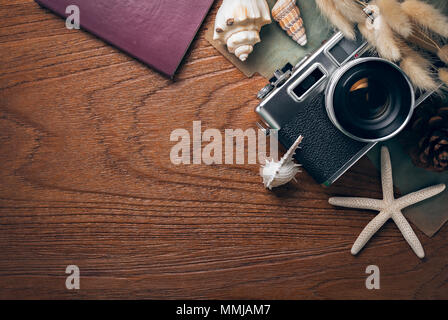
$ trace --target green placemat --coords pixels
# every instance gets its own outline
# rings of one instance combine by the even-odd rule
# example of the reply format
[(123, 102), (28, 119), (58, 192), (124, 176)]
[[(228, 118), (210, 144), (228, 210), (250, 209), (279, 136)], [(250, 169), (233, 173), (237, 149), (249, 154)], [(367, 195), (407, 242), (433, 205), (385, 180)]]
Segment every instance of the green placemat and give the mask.
[[(322, 16), (314, 1), (310, 0), (299, 0), (297, 3), (301, 11), (307, 33), (308, 43), (305, 47), (302, 47), (291, 39), (281, 28), (276, 21), (263, 27), (260, 32), (261, 42), (255, 45), (254, 50), (245, 62), (241, 62), (237, 57), (227, 51), (227, 47), (213, 40), (214, 28), (209, 28), (206, 33), (206, 39), (223, 55), (248, 77), (251, 77), (253, 74), (258, 73), (268, 79), (271, 78), (276, 69), (280, 69), (288, 62), (295, 65), (306, 55), (313, 52), (321, 46), (322, 42), (328, 39), (332, 32), (332, 28)], [(271, 10), (277, 0), (267, 0)]]

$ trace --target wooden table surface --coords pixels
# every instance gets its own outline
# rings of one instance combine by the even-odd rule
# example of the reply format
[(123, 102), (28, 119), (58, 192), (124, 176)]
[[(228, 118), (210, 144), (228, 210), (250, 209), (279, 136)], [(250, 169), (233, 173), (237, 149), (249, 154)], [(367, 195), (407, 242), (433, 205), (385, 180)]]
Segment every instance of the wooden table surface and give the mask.
[[(416, 257), (393, 223), (388, 223), (356, 258), (350, 255), (350, 248), (360, 231), (374, 216), (373, 212), (333, 208), (326, 202), (331, 195), (381, 197), (379, 174), (365, 157), (333, 186), (326, 189), (318, 185), (305, 173), (300, 174), (299, 182), (269, 192), (262, 186), (258, 165), (173, 165), (170, 160), (170, 132), (178, 127), (192, 130), (192, 120), (202, 120), (202, 128), (254, 128), (257, 118), (253, 110), (257, 103), (254, 95), (267, 81), (259, 76), (248, 79), (214, 49), (204, 38), (206, 28), (212, 27), (216, 4), (207, 18), (174, 80), (169, 80), (91, 35), (79, 30), (67, 31), (63, 20), (42, 9), (31, 0), (0, 0), (0, 298), (49, 298), (252, 299), (448, 298), (448, 227), (430, 239), (417, 230), (427, 255), (423, 261)], [(82, 289), (69, 291), (65, 286), (65, 267), (73, 264), (80, 267)], [(381, 273), (381, 290), (366, 290), (367, 265), (378, 265)]]

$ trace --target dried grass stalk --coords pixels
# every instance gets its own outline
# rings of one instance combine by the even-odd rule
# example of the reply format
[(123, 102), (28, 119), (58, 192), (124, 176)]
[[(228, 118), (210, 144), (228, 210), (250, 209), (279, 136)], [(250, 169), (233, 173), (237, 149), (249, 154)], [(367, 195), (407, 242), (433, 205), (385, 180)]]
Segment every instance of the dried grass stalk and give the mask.
[(437, 53), (440, 59), (446, 64), (448, 64), (448, 45), (445, 45), (439, 49), (438, 53)]
[(348, 38), (354, 40), (356, 36), (354, 29), (354, 25), (338, 10), (332, 0), (316, 0), (316, 3), (320, 9), (323, 14), (328, 18), (331, 23), (335, 26)]
[(392, 30), (388, 24), (382, 19), (382, 21), (380, 21), (379, 28), (376, 32), (376, 41), (378, 52), (382, 57), (388, 59), (392, 61), (397, 61), (401, 59), (401, 54), (400, 49), (395, 36)]
[(406, 38), (412, 34), (413, 28), (410, 20), (401, 7), (400, 3), (395, 0), (377, 0), (376, 3), (380, 9), (382, 15), (392, 29), (397, 33)]
[(407, 0), (401, 4), (402, 10), (416, 23), (444, 37), (448, 37), (448, 18), (442, 14), (434, 7), (424, 2), (417, 0)]
[(366, 17), (360, 5), (354, 0), (333, 0), (333, 2), (337, 10), (341, 13), (349, 20), (356, 23), (361, 23), (365, 21)]
[(442, 82), (444, 82), (445, 85), (448, 86), (448, 70), (447, 68), (443, 68), (439, 70), (439, 77)]
[(358, 26), (359, 31), (360, 31), (363, 36), (367, 41), (370, 45), (371, 47), (376, 48), (376, 38), (374, 30), (372, 29), (367, 28), (366, 24), (364, 23), (360, 23)]
[(400, 66), (403, 70), (409, 77), (414, 84), (419, 88), (425, 90), (436, 90), (438, 86), (431, 71), (431, 63), (426, 59), (415, 51), (403, 43), (402, 48), (403, 58), (400, 64)]
[(384, 22), (384, 20), (378, 20), (374, 23), (378, 23), (378, 28), (369, 27), (364, 23), (360, 23), (358, 27), (361, 33), (366, 39), (377, 51), (380, 56), (384, 58), (395, 62), (401, 60), (401, 53), (399, 43), (396, 38), (392, 30), (387, 23)]

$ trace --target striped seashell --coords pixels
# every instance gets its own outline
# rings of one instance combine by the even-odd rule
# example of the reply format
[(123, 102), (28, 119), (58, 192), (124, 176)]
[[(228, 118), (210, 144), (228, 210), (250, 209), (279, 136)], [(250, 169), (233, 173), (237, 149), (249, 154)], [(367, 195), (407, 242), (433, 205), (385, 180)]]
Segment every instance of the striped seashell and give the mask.
[(289, 36), (296, 42), (302, 46), (306, 46), (307, 42), (306, 30), (301, 15), (300, 10), (296, 4), (296, 0), (279, 0), (275, 5), (272, 10), (272, 15), (274, 19), (278, 22), (282, 29), (286, 31)]

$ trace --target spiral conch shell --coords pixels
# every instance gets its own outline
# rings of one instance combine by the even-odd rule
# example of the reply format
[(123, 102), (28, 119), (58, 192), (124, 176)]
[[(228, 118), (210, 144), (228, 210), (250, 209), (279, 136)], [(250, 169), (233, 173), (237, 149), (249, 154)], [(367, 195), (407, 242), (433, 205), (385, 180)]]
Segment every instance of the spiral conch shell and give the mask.
[(266, 188), (271, 189), (288, 183), (295, 178), (296, 174), (301, 170), (299, 168), (301, 165), (294, 163), (293, 158), (296, 150), (299, 146), (303, 139), (300, 135), (299, 137), (279, 162), (266, 160), (266, 164), (261, 168), (260, 173), (263, 178), (263, 182)]
[(306, 31), (301, 14), (299, 7), (296, 4), (296, 0), (278, 0), (272, 10), (272, 15), (273, 17), (294, 41), (304, 47), (307, 43), (307, 38)]
[(214, 36), (213, 40), (217, 40), (226, 45), (229, 52), (235, 54), (241, 61), (245, 61), (253, 50), (254, 45), (260, 41), (260, 33), (261, 27), (272, 22), (271, 19), (268, 5), (266, 0), (224, 0), (222, 5), (218, 11), (215, 23)]

